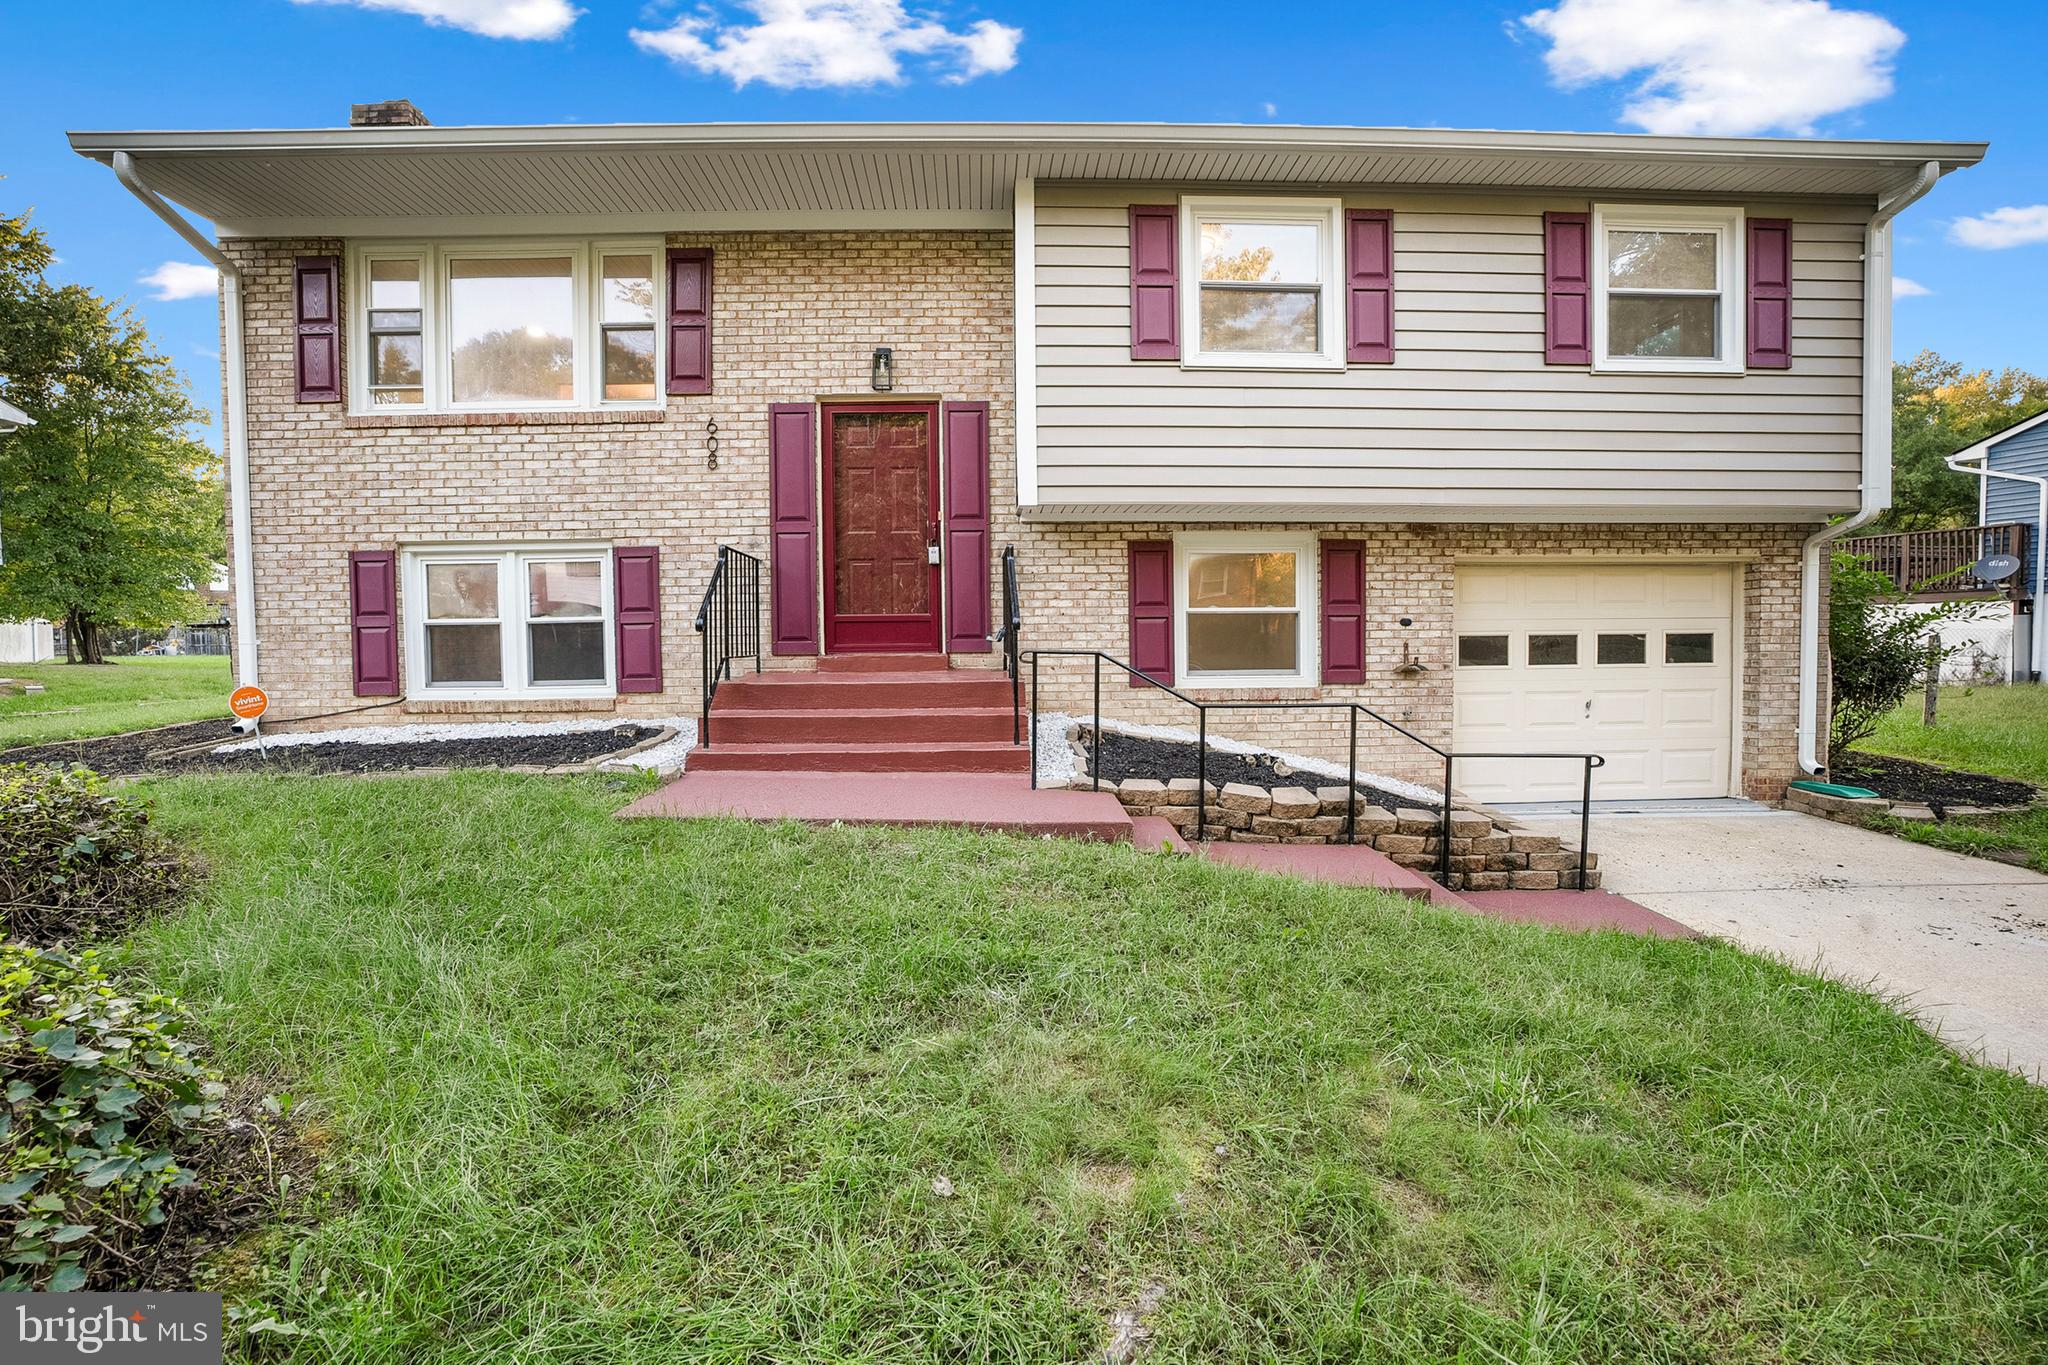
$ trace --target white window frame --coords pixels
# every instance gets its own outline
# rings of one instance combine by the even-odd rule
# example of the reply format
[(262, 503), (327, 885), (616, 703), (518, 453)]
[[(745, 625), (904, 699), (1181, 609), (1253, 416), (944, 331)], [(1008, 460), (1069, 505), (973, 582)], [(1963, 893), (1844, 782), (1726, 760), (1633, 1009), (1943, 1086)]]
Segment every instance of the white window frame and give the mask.
[[(1343, 200), (1336, 198), (1213, 196), (1183, 196), (1180, 201), (1181, 258), (1185, 263), (1180, 303), (1184, 369), (1341, 370), (1345, 368), (1345, 317), (1343, 299)], [(1202, 284), (1200, 223), (1203, 218), (1225, 216), (1244, 222), (1315, 225), (1320, 230), (1320, 294), (1318, 308), (1318, 350), (1311, 353), (1205, 351), (1201, 345), (1200, 314)]]
[[(1738, 207), (1612, 204), (1594, 204), (1592, 212), (1592, 316), (1593, 368), (1594, 373), (1743, 374), (1746, 367), (1746, 280), (1744, 246), (1744, 210)], [(1716, 233), (1717, 239), (1716, 263), (1718, 288), (1714, 291), (1625, 291), (1717, 297), (1717, 355), (1710, 357), (1613, 356), (1609, 354), (1609, 231), (1634, 229)]]
[[(666, 404), (665, 243), (659, 238), (529, 240), (499, 239), (423, 243), (363, 242), (352, 244), (348, 254), (349, 305), (347, 343), (352, 415), (436, 413), (660, 409)], [(449, 260), (526, 257), (569, 256), (572, 267), (575, 351), (574, 396), (568, 401), (454, 403), (452, 399), (452, 353), (448, 347), (446, 321), (450, 315)], [(409, 260), (420, 264), (424, 402), (414, 405), (373, 405), (369, 389), (369, 263), (375, 260)], [(650, 400), (603, 400), (601, 263), (606, 254), (646, 254), (653, 276), (655, 397)]]
[[(1314, 686), (1319, 684), (1321, 603), (1318, 586), (1317, 539), (1315, 533), (1257, 532), (1198, 532), (1174, 537), (1173, 587), (1175, 657), (1181, 662), (1180, 674), (1187, 686), (1217, 689), (1251, 689)], [(1236, 673), (1197, 671), (1188, 651), (1187, 628), (1190, 609), (1187, 587), (1189, 559), (1203, 553), (1290, 552), (1296, 555), (1296, 606), (1300, 620), (1298, 632), (1298, 667), (1293, 673)], [(1236, 610), (1270, 612), (1276, 608), (1247, 608)]]
[[(616, 609), (611, 546), (584, 542), (555, 544), (543, 543), (443, 544), (409, 547), (401, 551), (402, 610), (408, 700), (608, 699), (616, 696)], [(605, 665), (603, 682), (535, 683), (528, 681), (531, 668), (526, 566), (530, 560), (592, 560), (600, 563), (600, 618)], [(426, 572), (428, 564), (496, 562), (499, 575), (499, 624), (503, 683), (498, 685), (430, 684), (427, 679), (426, 620)]]

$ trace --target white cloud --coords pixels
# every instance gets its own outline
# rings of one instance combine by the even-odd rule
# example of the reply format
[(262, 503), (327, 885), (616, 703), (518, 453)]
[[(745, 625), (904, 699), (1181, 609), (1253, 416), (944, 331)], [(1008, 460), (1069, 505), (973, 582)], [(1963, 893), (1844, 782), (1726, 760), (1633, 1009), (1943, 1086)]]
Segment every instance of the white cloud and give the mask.
[(1273, 102), (1265, 102), (1262, 106), (1263, 113), (1266, 117), (1271, 118), (1276, 117), (1278, 113), (1277, 105)]
[(1893, 299), (1931, 295), (1934, 291), (1914, 280), (1900, 276), (1894, 276), (1891, 283), (1891, 291)]
[(424, 19), (429, 25), (452, 27), (492, 38), (531, 39), (554, 39), (566, 33), (581, 12), (566, 0), (294, 0), (300, 4), (351, 4), (360, 8), (409, 14)]
[(2048, 204), (2020, 207), (2004, 207), (1973, 217), (1955, 219), (1950, 225), (1948, 236), (1956, 244), (1986, 250), (1996, 250), (2048, 241)]
[(903, 82), (903, 57), (917, 58), (951, 84), (1013, 68), (1023, 30), (985, 18), (957, 31), (935, 17), (911, 17), (900, 0), (738, 0), (754, 22), (731, 22), (708, 7), (661, 30), (631, 29), (631, 39), (644, 50), (705, 73), (726, 76), (739, 88), (756, 81), (778, 88), (854, 88)]
[(1567, 90), (1642, 75), (1622, 113), (1622, 120), (1654, 133), (1740, 135), (1776, 131), (1811, 134), (1815, 121), (1890, 94), (1893, 61), (1906, 35), (1878, 14), (1836, 8), (1826, 0), (1562, 0), (1522, 17), (1521, 26), (1552, 44), (1544, 59), (1555, 84)]
[(150, 287), (155, 298), (162, 300), (179, 300), (215, 295), (218, 287), (218, 274), (213, 266), (180, 261), (168, 261), (139, 278), (139, 282)]

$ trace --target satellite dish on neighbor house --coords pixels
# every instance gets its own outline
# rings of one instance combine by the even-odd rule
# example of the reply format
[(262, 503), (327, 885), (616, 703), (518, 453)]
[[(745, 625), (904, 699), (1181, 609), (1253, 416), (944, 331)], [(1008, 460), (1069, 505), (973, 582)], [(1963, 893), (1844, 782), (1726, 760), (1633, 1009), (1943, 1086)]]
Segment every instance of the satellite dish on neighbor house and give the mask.
[(2021, 561), (2018, 556), (2002, 553), (1986, 555), (1976, 562), (1969, 571), (1971, 576), (1983, 582), (1998, 582), (2010, 577), (2020, 569)]

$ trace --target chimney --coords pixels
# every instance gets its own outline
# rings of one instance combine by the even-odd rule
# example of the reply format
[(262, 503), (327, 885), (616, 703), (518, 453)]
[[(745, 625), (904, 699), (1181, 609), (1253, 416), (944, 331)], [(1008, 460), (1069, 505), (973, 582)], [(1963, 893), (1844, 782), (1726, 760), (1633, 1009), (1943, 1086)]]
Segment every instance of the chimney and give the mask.
[(427, 117), (408, 98), (378, 102), (351, 105), (350, 127), (418, 127), (430, 125)]

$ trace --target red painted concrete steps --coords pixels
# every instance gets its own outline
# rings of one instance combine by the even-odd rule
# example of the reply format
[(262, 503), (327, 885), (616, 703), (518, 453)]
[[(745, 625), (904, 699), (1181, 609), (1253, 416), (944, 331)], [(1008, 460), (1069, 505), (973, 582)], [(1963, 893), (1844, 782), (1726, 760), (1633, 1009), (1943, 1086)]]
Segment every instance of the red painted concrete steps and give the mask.
[(858, 655), (827, 657), (818, 672), (762, 674), (731, 680), (720, 687), (709, 718), (709, 744), (694, 751), (687, 764), (690, 772), (840, 772), (1029, 773), (1029, 746), (1014, 744), (1010, 684), (999, 672), (949, 670), (944, 656)]

